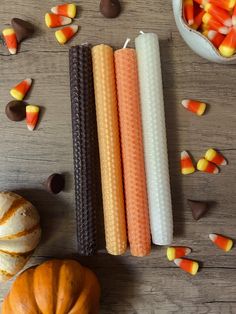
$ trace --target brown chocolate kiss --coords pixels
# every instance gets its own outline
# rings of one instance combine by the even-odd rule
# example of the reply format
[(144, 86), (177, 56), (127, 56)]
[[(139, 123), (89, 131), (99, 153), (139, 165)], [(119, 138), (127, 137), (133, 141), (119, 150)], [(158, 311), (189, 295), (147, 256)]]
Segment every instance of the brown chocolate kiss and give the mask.
[(203, 201), (186, 200), (188, 201), (188, 204), (192, 212), (193, 218), (196, 220), (198, 220), (204, 216), (208, 209), (208, 203)]
[(101, 0), (100, 5), (100, 11), (105, 17), (110, 18), (116, 18), (114, 17), (120, 16), (119, 15), (121, 11), (121, 6), (119, 0)]
[(58, 194), (59, 193), (64, 189), (65, 185), (65, 179), (63, 175), (57, 173), (53, 173), (55, 174), (50, 175), (44, 184), (48, 191), (54, 194)]
[(11, 21), (12, 27), (14, 28), (16, 35), (18, 43), (19, 43), (25, 39), (26, 39), (32, 36), (34, 32), (34, 26), (30, 23), (21, 19), (17, 18), (13, 18)]
[(7, 117), (12, 121), (21, 121), (25, 119), (26, 115), (26, 103), (22, 101), (21, 101), (14, 100), (10, 102), (6, 105), (5, 112)]

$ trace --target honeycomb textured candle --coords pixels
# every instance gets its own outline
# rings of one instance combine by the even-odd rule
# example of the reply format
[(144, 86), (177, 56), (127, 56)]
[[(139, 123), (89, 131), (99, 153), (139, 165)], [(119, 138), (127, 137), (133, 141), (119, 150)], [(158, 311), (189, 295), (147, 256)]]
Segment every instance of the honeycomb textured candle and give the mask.
[(127, 244), (126, 227), (124, 201), (122, 178), (122, 171), (118, 119), (118, 114), (115, 77), (114, 60), (113, 49), (105, 45), (98, 45), (92, 49), (94, 80), (96, 107), (99, 146), (102, 186), (104, 217), (105, 228), (106, 246), (107, 250), (110, 254), (117, 255), (123, 254), (126, 250)]
[(151, 244), (149, 221), (145, 170), (142, 133), (140, 105), (138, 75), (136, 53), (134, 49), (121, 49), (115, 52), (115, 63), (117, 84), (118, 100), (120, 126), (122, 150), (122, 156), (124, 176), (125, 194), (127, 218), (128, 230), (128, 237), (130, 245), (131, 254), (135, 256), (144, 256), (150, 254)]
[(145, 163), (146, 169), (149, 210), (152, 239), (154, 244), (161, 245), (167, 245), (171, 244), (173, 236), (173, 230), (172, 211), (170, 187), (167, 150), (163, 93), (159, 44), (157, 34), (147, 33), (138, 36), (135, 41), (137, 53), (141, 99), (142, 122), (143, 126), (144, 145)]
[(74, 156), (75, 188), (76, 206), (77, 232), (78, 250), (81, 255), (91, 255), (95, 253), (96, 249), (96, 214), (99, 204), (99, 195), (101, 194), (99, 188), (99, 161), (98, 144), (96, 126), (96, 114), (94, 94), (92, 67), (92, 62), (91, 49), (87, 46), (77, 46), (71, 48), (69, 54), (70, 70), (71, 101)]

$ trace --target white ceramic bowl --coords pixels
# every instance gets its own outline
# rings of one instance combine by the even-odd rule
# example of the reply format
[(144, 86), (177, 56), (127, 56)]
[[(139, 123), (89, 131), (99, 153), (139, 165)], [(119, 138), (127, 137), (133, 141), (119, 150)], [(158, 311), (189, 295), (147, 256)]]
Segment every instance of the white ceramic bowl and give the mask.
[(218, 63), (227, 64), (236, 64), (236, 55), (232, 56), (233, 57), (228, 58), (221, 56), (219, 52), (209, 40), (199, 32), (192, 29), (187, 25), (183, 17), (183, 0), (172, 0), (174, 16), (175, 18), (176, 24), (180, 33), (184, 40), (192, 50), (200, 56), (210, 61)]

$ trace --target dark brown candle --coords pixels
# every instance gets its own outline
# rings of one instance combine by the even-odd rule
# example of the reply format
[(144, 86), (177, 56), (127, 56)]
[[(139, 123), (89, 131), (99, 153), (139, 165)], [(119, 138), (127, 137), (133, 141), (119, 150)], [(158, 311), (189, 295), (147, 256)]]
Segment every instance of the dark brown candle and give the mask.
[(71, 105), (72, 107), (72, 130), (73, 136), (74, 158), (75, 188), (76, 213), (77, 225), (77, 232), (78, 248), (79, 254), (84, 256), (93, 255), (96, 251), (96, 212), (100, 202), (100, 187), (99, 164), (98, 142), (97, 138), (96, 117), (94, 94), (91, 50), (89, 46), (81, 45), (80, 46), (72, 47), (69, 52), (70, 72)]

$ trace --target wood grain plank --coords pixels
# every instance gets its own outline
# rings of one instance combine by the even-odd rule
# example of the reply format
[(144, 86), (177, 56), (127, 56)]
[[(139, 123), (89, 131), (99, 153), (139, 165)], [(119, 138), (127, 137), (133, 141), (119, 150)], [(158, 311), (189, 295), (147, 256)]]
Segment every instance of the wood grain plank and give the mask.
[[(153, 248), (151, 256), (141, 259), (132, 257), (129, 253), (122, 257), (113, 257), (105, 254), (103, 243), (104, 239), (102, 230), (100, 230), (100, 247), (99, 256), (92, 258), (80, 258), (81, 262), (95, 270), (101, 281), (103, 289), (101, 314), (168, 314), (172, 313), (191, 314), (236, 314), (235, 298), (236, 290), (236, 249), (227, 254), (215, 248), (208, 238), (209, 233), (216, 232), (228, 235), (236, 239), (236, 205), (235, 184), (236, 166), (235, 65), (229, 66), (209, 63), (193, 53), (182, 40), (175, 26), (170, 1), (160, 0), (134, 1), (122, 0), (124, 11), (118, 19), (110, 20), (104, 19), (97, 10), (99, 1), (89, 0), (76, 1), (79, 6), (79, 14), (75, 21), (80, 25), (80, 32), (68, 45), (61, 47), (56, 43), (53, 30), (48, 30), (44, 24), (44, 15), (57, 1), (9, 0), (1, 0), (0, 9), (0, 29), (9, 25), (11, 17), (19, 17), (31, 21), (36, 27), (36, 33), (33, 38), (22, 43), (19, 55), (9, 56), (5, 48), (0, 43), (0, 122), (0, 141), (1, 145), (0, 162), (0, 189), (17, 191), (34, 203), (41, 214), (43, 231), (42, 242), (27, 266), (36, 264), (51, 257), (78, 257), (76, 252), (71, 125), (68, 66), (68, 48), (72, 45), (85, 42), (93, 44), (108, 43), (116, 48), (121, 47), (127, 37), (134, 39), (140, 30), (157, 32), (160, 38), (170, 167), (175, 227), (175, 235), (174, 244), (190, 246), (193, 250), (191, 257), (201, 262), (202, 270), (196, 277), (188, 276), (165, 259), (165, 248)], [(24, 122), (14, 123), (7, 120), (4, 112), (5, 104), (11, 100), (9, 90), (17, 82), (26, 77), (31, 77), (35, 80), (33, 88), (27, 99), (28, 103), (37, 104), (43, 107), (43, 115), (37, 131), (30, 133), (26, 130)], [(220, 175), (214, 176), (198, 173), (184, 177), (179, 174), (179, 155), (182, 150), (190, 150), (196, 162), (210, 146), (220, 149), (229, 161), (229, 166), (222, 168)], [(53, 172), (65, 172), (67, 185), (65, 192), (57, 196), (49, 195), (41, 184)], [(187, 205), (187, 198), (214, 202), (205, 218), (195, 223)], [(188, 112), (180, 105), (183, 98), (194, 98), (206, 101), (210, 105), (206, 115), (200, 118)], [(0, 301), (4, 297), (12, 281), (0, 286)]]

